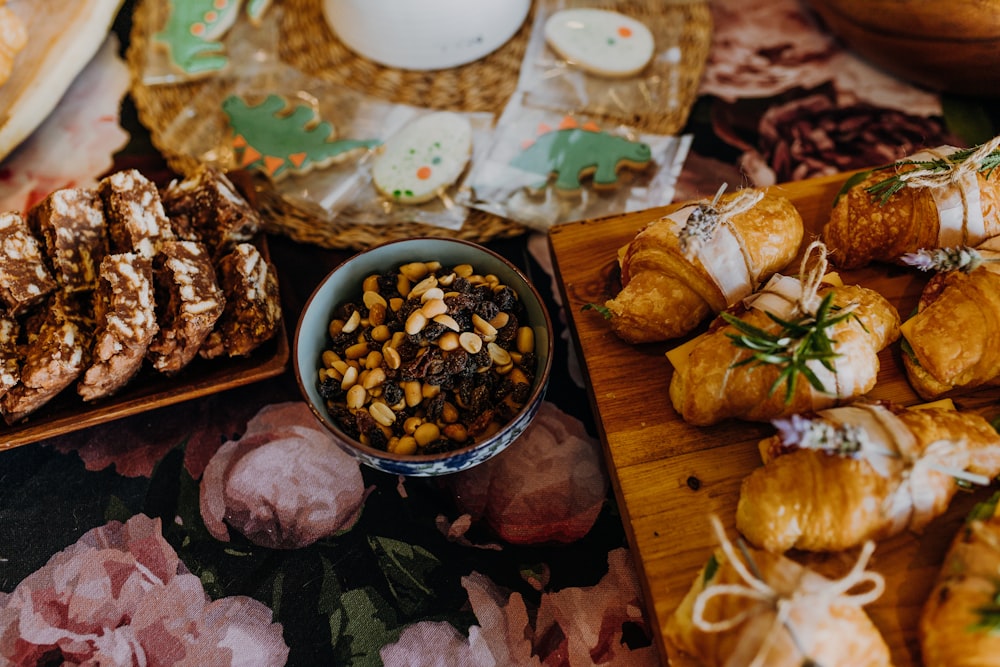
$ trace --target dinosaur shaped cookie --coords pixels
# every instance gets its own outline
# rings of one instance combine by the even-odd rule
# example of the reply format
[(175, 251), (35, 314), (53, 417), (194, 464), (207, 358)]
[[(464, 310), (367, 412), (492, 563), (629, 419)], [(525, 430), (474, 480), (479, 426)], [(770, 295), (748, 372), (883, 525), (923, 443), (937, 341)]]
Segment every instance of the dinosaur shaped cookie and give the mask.
[[(189, 76), (207, 75), (223, 69), (228, 65), (229, 59), (225, 54), (225, 47), (221, 40), (237, 20), (243, 0), (170, 0), (167, 4), (168, 17), (163, 29), (154, 34), (154, 41), (165, 47), (169, 53), (171, 64)], [(245, 12), (249, 20), (258, 26), (272, 0), (246, 0)]]
[(542, 180), (528, 188), (534, 191), (543, 191), (555, 175), (554, 188), (561, 194), (571, 195), (578, 192), (582, 186), (581, 179), (591, 176), (593, 188), (608, 189), (616, 187), (621, 169), (644, 170), (652, 161), (652, 151), (648, 144), (601, 131), (594, 123), (587, 123), (580, 126), (571, 118), (566, 118), (556, 130), (543, 125), (537, 138), (529, 143), (510, 163), (513, 167), (543, 176)]
[(302, 174), (314, 168), (320, 168), (348, 159), (359, 152), (368, 150), (380, 144), (379, 140), (361, 140), (337, 139), (335, 127), (330, 123), (320, 120), (316, 111), (305, 104), (291, 105), (282, 95), (270, 94), (261, 104), (251, 105), (238, 96), (230, 96), (224, 100), (222, 107), (229, 120), (232, 131), (232, 145), (240, 167), (259, 170), (276, 180), (293, 173)]

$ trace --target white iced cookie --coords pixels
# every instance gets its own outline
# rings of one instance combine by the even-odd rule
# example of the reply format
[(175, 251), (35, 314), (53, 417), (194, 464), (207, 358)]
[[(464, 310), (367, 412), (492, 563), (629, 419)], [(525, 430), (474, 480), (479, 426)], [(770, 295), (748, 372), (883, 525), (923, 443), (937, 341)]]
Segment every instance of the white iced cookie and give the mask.
[(386, 141), (372, 168), (373, 182), (378, 191), (400, 203), (413, 204), (430, 201), (459, 178), (469, 160), (472, 148), (472, 129), (467, 119), (457, 113), (447, 112), (436, 112), (421, 117), (410, 123)]
[(559, 56), (589, 72), (608, 77), (625, 77), (633, 75), (642, 70), (654, 55), (654, 40), (651, 32), (644, 24), (630, 17), (613, 11), (581, 8), (558, 11), (547, 20), (545, 26), (545, 37), (548, 44)]

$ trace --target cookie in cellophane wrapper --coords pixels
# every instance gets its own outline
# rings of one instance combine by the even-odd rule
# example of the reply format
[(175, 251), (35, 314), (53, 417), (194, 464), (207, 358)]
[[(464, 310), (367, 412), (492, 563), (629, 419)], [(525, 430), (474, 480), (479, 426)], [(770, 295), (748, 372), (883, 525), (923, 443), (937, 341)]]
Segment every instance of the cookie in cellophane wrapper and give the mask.
[(213, 114), (184, 109), (162, 130), (163, 138), (177, 152), (226, 171), (246, 170), (254, 174), (262, 187), (271, 189), (285, 201), (320, 221), (377, 224), (414, 221), (457, 230), (467, 218), (468, 209), (455, 201), (460, 182), (492, 134), (493, 114), (479, 112), (440, 112), (404, 104), (388, 102), (314, 77), (288, 66), (270, 67), (205, 90), (202, 107), (218, 111)]
[(606, 124), (602, 118), (531, 107), (525, 104), (520, 94), (514, 96), (501, 117), (485, 156), (474, 165), (459, 201), (475, 208), (542, 230), (563, 222), (629, 212), (669, 204), (673, 198), (675, 184), (690, 145), (690, 136), (667, 136), (643, 133), (632, 127)]
[(664, 110), (687, 108), (687, 100), (680, 100), (686, 47), (684, 17), (659, 2), (592, 0), (539, 0), (536, 4), (531, 34), (521, 66), (518, 86), (531, 106), (553, 110), (572, 110), (577, 113), (603, 117), (609, 121), (640, 125), (645, 130), (662, 133), (675, 133), (684, 124)]
[(210, 78), (240, 76), (278, 63), (277, 58), (281, 7), (270, 7), (272, 0), (254, 0), (222, 2), (215, 0), (168, 0), (149, 3), (150, 19), (153, 31), (146, 47), (146, 65), (142, 74), (142, 83), (146, 85), (178, 84)]

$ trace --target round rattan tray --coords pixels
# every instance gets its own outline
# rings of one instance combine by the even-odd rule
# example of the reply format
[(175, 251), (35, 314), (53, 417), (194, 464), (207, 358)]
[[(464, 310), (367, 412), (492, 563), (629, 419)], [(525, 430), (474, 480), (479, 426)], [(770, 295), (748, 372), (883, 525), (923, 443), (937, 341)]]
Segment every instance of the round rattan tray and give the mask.
[[(430, 72), (408, 71), (381, 66), (351, 52), (332, 32), (325, 21), (320, 0), (282, 0), (279, 58), (309, 75), (393, 102), (444, 110), (500, 113), (514, 92), (531, 31), (531, 14), (511, 40), (488, 56), (468, 65)], [(264, 185), (257, 187), (255, 198), (269, 232), (284, 234), (297, 241), (337, 249), (360, 249), (387, 240), (417, 236), (449, 236), (479, 242), (519, 235), (527, 230), (520, 224), (474, 209), (459, 231), (413, 222), (370, 225), (320, 220)], [(657, 134), (675, 134), (683, 128), (695, 96), (711, 38), (711, 16), (707, 1), (635, 0), (607, 1), (605, 5), (649, 23), (660, 22), (677, 32), (679, 58), (663, 82), (677, 104), (636, 113), (627, 119), (613, 119)], [(196, 159), (173, 150), (163, 139), (162, 130), (183, 111), (199, 105), (207, 88), (225, 84), (213, 79), (166, 85), (144, 85), (143, 80), (150, 37), (156, 28), (152, 24), (152, 4), (160, 0), (139, 0), (135, 7), (127, 57), (133, 80), (131, 92), (142, 124), (150, 131), (152, 142), (175, 172), (188, 175), (196, 165)]]

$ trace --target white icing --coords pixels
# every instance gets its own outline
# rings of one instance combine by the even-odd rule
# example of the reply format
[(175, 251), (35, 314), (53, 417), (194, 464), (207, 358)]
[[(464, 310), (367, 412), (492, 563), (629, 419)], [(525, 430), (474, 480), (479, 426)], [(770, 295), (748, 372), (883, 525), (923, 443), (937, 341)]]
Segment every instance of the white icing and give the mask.
[(553, 14), (545, 23), (545, 38), (551, 48), (569, 62), (595, 74), (616, 77), (632, 76), (642, 70), (653, 56), (655, 45), (653, 35), (643, 23), (617, 12), (595, 9), (580, 8), (563, 10)]
[(390, 138), (374, 161), (372, 172), (373, 181), (378, 190), (395, 201), (409, 204), (426, 202), (438, 196), (441, 191), (455, 182), (464, 170), (472, 151), (472, 130), (468, 120), (460, 114), (449, 112), (435, 112), (416, 119)]

